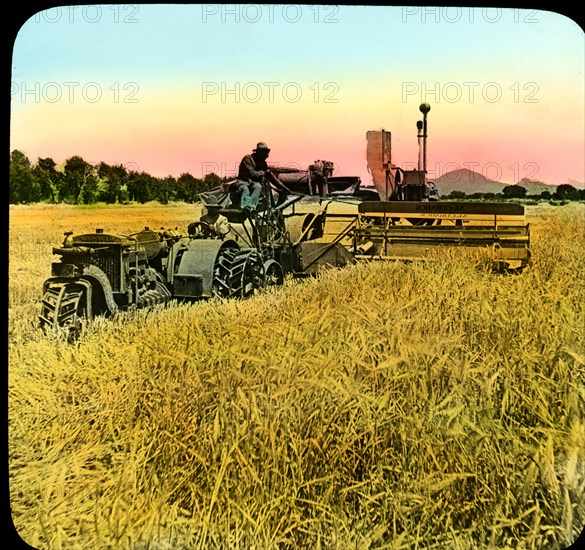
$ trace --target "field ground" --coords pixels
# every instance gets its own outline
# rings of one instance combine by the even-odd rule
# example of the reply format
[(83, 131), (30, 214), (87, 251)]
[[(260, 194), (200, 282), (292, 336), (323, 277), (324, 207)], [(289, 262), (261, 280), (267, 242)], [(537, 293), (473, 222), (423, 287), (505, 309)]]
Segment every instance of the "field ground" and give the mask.
[(532, 238), (532, 263), (521, 275), (496, 275), (473, 259), (440, 254), (424, 263), (367, 263), (325, 273), (317, 279), (294, 281), (246, 301), (211, 301), (124, 314), (111, 321), (96, 322), (74, 345), (36, 330), (42, 281), (50, 274), (51, 247), (61, 244), (65, 230), (129, 233), (145, 227), (184, 227), (199, 214), (192, 205), (84, 208), (61, 206), (19, 206), (10, 208), (8, 316), (9, 386), (9, 480), (13, 522), (21, 537), (35, 548), (140, 549), (243, 548), (564, 548), (576, 539), (585, 521), (585, 204), (527, 206)]

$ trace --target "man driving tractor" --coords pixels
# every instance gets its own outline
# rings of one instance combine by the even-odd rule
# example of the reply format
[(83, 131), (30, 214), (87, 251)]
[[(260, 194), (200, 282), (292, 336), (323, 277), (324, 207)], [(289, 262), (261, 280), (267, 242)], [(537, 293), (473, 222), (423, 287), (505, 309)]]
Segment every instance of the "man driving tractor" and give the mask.
[(207, 212), (200, 217), (200, 221), (189, 224), (187, 232), (191, 235), (200, 235), (200, 236), (225, 238), (230, 231), (231, 227), (226, 217), (220, 214), (221, 206), (215, 196), (209, 196), (203, 203)]

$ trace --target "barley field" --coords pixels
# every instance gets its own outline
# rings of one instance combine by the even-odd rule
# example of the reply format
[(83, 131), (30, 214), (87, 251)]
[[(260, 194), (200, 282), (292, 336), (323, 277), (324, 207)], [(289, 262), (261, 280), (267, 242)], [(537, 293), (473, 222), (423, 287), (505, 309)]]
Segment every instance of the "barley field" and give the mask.
[(498, 275), (472, 259), (440, 254), (422, 263), (368, 263), (328, 271), (316, 279), (293, 280), (246, 301), (212, 301), (160, 307), (94, 323), (74, 344), (36, 330), (42, 282), (50, 274), (51, 248), (62, 243), (64, 230), (130, 233), (147, 226), (184, 228), (199, 215), (194, 205), (83, 207), (67, 206), (14, 206), (9, 210), (8, 373), (8, 434), (10, 499), (14, 527), (28, 544), (42, 549), (256, 549), (565, 548), (575, 540), (585, 525), (585, 209), (584, 203), (537, 205), (526, 207), (531, 227), (532, 263), (521, 275)]

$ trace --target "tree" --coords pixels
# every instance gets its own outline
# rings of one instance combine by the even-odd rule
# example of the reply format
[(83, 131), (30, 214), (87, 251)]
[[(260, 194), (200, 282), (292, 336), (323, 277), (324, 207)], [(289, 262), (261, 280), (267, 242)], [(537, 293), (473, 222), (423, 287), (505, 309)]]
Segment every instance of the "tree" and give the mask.
[(130, 200), (139, 202), (142, 204), (152, 200), (156, 197), (154, 196), (155, 180), (157, 179), (144, 172), (132, 172), (128, 175), (127, 186), (127, 190)]
[(182, 173), (179, 177), (176, 182), (177, 191), (176, 196), (176, 200), (180, 200), (191, 203), (196, 202), (198, 195), (201, 191), (203, 186), (202, 180), (196, 178), (189, 173)]
[(97, 200), (98, 188), (98, 179), (94, 172), (93, 166), (85, 161), (79, 156), (73, 156), (65, 162), (64, 169), (64, 181), (62, 193), (62, 199), (77, 204), (89, 204)]
[(204, 176), (203, 183), (203, 190), (208, 191), (220, 186), (223, 181), (221, 177), (212, 172)]
[(99, 186), (98, 200), (102, 200), (107, 203), (123, 202), (127, 198), (126, 185), (128, 174), (126, 167), (120, 164), (111, 166), (101, 161), (97, 168), (97, 174), (100, 179)]
[(505, 198), (524, 198), (527, 193), (527, 189), (519, 185), (511, 185), (503, 187), (502, 191)]
[(462, 199), (466, 197), (466, 193), (462, 191), (454, 190), (452, 190), (448, 196), (448, 198), (453, 199)]
[(59, 202), (60, 189), (62, 185), (63, 174), (57, 171), (55, 162), (52, 158), (48, 157), (46, 158), (38, 158), (36, 165), (32, 168), (33, 177), (38, 183), (40, 188), (41, 200), (47, 200), (52, 203)]
[(579, 200), (579, 190), (573, 186), (569, 184), (560, 184), (557, 188), (553, 196), (554, 199), (559, 200)]
[(33, 180), (30, 161), (24, 153), (15, 149), (10, 156), (9, 179), (9, 203), (16, 203), (31, 202), (32, 188)]
[(155, 178), (156, 185), (155, 186), (155, 194), (154, 199), (159, 201), (162, 204), (167, 204), (171, 198), (172, 200), (171, 193), (175, 186), (175, 178), (169, 175), (165, 178)]

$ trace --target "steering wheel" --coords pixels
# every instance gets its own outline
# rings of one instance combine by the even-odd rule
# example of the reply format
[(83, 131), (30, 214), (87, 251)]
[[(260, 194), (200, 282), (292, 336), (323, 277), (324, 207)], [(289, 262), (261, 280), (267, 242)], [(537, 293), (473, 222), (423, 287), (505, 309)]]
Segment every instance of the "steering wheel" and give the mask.
[(205, 222), (201, 221), (196, 221), (198, 222), (193, 222), (188, 225), (188, 233), (190, 236), (203, 238), (216, 236), (216, 233), (213, 227), (209, 224)]

